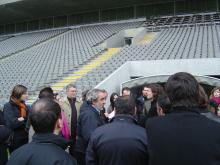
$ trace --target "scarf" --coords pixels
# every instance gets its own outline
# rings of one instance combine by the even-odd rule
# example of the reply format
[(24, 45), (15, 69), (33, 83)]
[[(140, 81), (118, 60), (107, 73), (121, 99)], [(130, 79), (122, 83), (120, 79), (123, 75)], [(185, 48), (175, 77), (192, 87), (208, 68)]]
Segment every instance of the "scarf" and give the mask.
[(27, 109), (26, 105), (22, 102), (21, 102), (17, 99), (14, 97), (12, 97), (11, 100), (12, 102), (19, 106), (20, 116), (24, 118), (28, 117), (27, 116), (27, 114), (26, 109)]

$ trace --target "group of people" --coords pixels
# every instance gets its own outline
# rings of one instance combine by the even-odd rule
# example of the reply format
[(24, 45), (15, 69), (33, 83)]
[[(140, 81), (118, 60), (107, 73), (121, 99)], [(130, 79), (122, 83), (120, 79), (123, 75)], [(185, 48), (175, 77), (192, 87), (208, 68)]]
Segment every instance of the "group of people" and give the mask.
[[(50, 87), (45, 88), (40, 91), (38, 100), (31, 106), (26, 105), (25, 102), (28, 96), (27, 88), (21, 85), (14, 86), (9, 102), (4, 105), (3, 112), (0, 112), (1, 164), (48, 164), (111, 165), (133, 164), (138, 165), (151, 164), (149, 165), (168, 164), (200, 164), (204, 165), (220, 163), (220, 132), (217, 131), (220, 127), (220, 88), (217, 87), (213, 89), (209, 98), (203, 88), (190, 73), (180, 72), (169, 77), (165, 87), (155, 83), (144, 85), (142, 89), (142, 95), (134, 99), (130, 88), (126, 87), (122, 89), (122, 95), (115, 93), (111, 94), (109, 107), (105, 108), (106, 100), (109, 94), (103, 89), (94, 89), (83, 92), (81, 100), (76, 99), (77, 89), (72, 83), (66, 87), (66, 98), (61, 98), (55, 94)], [(7, 148), (9, 149), (10, 157), (8, 162)]]

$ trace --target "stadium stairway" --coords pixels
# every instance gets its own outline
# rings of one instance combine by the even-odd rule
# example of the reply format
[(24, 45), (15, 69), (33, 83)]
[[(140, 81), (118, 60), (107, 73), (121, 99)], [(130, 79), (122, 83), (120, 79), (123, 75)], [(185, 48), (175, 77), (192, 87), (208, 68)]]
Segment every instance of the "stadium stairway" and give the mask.
[(157, 35), (157, 33), (153, 32), (149, 32), (151, 33), (147, 33), (138, 43), (140, 45), (150, 44), (156, 37)]
[[(52, 85), (51, 86), (55, 93), (58, 93), (64, 89), (64, 87), (71, 83), (77, 82), (76, 81), (84, 76), (88, 73), (92, 71), (107, 61), (115, 55), (119, 53), (121, 49), (122, 48), (109, 48), (108, 50), (101, 55), (96, 58), (90, 62), (86, 65), (85, 65), (80, 69), (74, 72), (67, 77), (64, 78), (60, 81)], [(32, 104), (37, 98), (37, 96), (35, 95), (33, 96), (31, 96), (28, 101), (28, 104)]]

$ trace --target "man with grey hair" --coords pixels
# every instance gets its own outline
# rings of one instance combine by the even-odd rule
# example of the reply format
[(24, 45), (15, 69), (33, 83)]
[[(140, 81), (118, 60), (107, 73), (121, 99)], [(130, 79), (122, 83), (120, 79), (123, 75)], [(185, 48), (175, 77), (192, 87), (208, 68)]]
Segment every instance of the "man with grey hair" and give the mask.
[(65, 99), (63, 100), (62, 107), (63, 110), (66, 118), (67, 118), (68, 125), (71, 131), (71, 138), (73, 141), (73, 143), (70, 148), (70, 154), (72, 154), (73, 156), (74, 147), (76, 140), (77, 121), (77, 119), (79, 115), (79, 110), (81, 105), (80, 101), (76, 99), (77, 90), (75, 85), (71, 84), (70, 84), (66, 86), (66, 95), (67, 95)]
[(104, 90), (98, 89), (94, 89), (90, 91), (89, 91), (87, 95), (87, 101), (88, 105), (83, 108), (85, 109), (81, 109), (80, 115), (78, 121), (77, 136), (78, 136), (75, 148), (75, 156), (79, 164), (80, 165), (84, 165), (85, 163), (85, 155), (86, 149), (88, 145), (89, 140), (92, 133), (96, 128), (104, 124), (104, 123), (100, 116), (106, 102), (106, 94)]
[(135, 100), (130, 96), (119, 96), (115, 103), (115, 111), (116, 115), (111, 121), (111, 123), (99, 127), (92, 133), (86, 154), (86, 165), (93, 165), (97, 164), (102, 165), (144, 165), (148, 164), (147, 138), (146, 132), (144, 128), (140, 127), (135, 119), (135, 110), (136, 112), (135, 104)]

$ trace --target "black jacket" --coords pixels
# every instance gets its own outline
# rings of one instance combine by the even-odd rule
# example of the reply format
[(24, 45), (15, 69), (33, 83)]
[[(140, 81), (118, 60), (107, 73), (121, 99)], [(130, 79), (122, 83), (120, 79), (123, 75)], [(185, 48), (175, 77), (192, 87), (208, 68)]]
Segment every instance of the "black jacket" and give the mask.
[(80, 113), (83, 112), (83, 111), (88, 109), (90, 105), (90, 103), (86, 101), (84, 101), (80, 107)]
[(76, 162), (68, 153), (64, 151), (70, 143), (60, 136), (56, 135), (55, 135), (51, 133), (52, 134), (34, 134), (32, 142), (21, 147), (13, 152), (8, 162), (8, 165), (16, 165), (14, 164), (23, 165), (74, 165), (77, 163)]
[(84, 153), (86, 152), (86, 148), (87, 148), (90, 137), (93, 131), (98, 127), (104, 124), (103, 120), (102, 120), (98, 111), (91, 105), (87, 105), (80, 113), (80, 115), (78, 119), (77, 134), (77, 139), (75, 147), (75, 151), (77, 152)]
[(138, 114), (142, 114), (144, 109), (144, 104), (145, 98), (142, 96), (138, 97), (136, 100), (136, 104), (137, 112)]
[(150, 160), (150, 165), (166, 164), (167, 165), (209, 165), (220, 164), (220, 124), (207, 118), (206, 116), (200, 115), (200, 110), (196, 108), (176, 107), (172, 111), (164, 117), (160, 117), (149, 119), (146, 124), (146, 126), (148, 137), (148, 145)]
[(13, 141), (11, 147), (11, 151), (12, 151), (25, 144), (28, 142), (28, 131), (26, 127), (27, 125), (27, 118), (23, 121), (18, 121), (18, 119), (20, 116), (19, 106), (14, 103), (11, 101), (9, 101), (9, 102), (5, 104), (3, 109), (5, 124), (14, 134), (13, 137)]
[(10, 134), (10, 130), (5, 126), (5, 121), (4, 120), (3, 113), (4, 112), (0, 111), (0, 143), (1, 145), (5, 143), (5, 142), (8, 138)]
[(22, 121), (18, 121), (18, 119), (20, 116), (19, 106), (14, 103), (11, 101), (9, 101), (9, 102), (5, 104), (3, 110), (5, 122), (7, 127), (8, 127), (12, 130), (14, 131), (18, 130), (25, 129), (26, 125), (26, 120)]
[(87, 165), (148, 165), (147, 139), (147, 135), (145, 129), (139, 126), (134, 119), (134, 118), (128, 115), (117, 115), (112, 122), (96, 129), (93, 133), (88, 146), (86, 156), (86, 161)]
[(151, 104), (151, 105), (148, 113), (146, 114), (142, 113), (144, 112), (144, 106), (145, 98), (142, 96), (141, 96), (136, 100), (137, 114), (137, 120), (139, 125), (143, 127), (145, 127), (145, 124), (148, 118), (154, 117), (158, 116), (157, 111), (156, 102), (155, 100), (149, 103)]
[(2, 165), (6, 164), (6, 163), (8, 159), (7, 156), (8, 158), (7, 153), (6, 142), (9, 137), (10, 133), (10, 131), (5, 125), (3, 116), (3, 112), (1, 110), (0, 113), (0, 165)]

